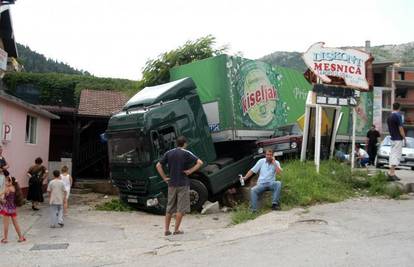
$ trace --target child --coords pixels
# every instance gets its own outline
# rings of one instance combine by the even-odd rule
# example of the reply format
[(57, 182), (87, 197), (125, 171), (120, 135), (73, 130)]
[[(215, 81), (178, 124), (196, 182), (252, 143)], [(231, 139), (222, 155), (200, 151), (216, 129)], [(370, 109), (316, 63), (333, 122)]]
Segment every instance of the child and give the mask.
[(62, 180), (65, 185), (66, 191), (66, 203), (64, 206), (64, 214), (67, 215), (68, 203), (68, 199), (70, 194), (70, 190), (72, 185), (72, 178), (70, 174), (68, 172), (68, 168), (66, 165), (61, 168), (61, 174), (60, 176)]
[(63, 182), (60, 178), (60, 172), (57, 170), (53, 170), (53, 180), (49, 182), (47, 189), (48, 194), (49, 198), (51, 217), (51, 223), (50, 228), (55, 228), (58, 224), (61, 228), (64, 226), (63, 219), (63, 206), (66, 202), (66, 191), (65, 186)]
[(8, 232), (10, 217), (15, 229), (19, 237), (18, 242), (22, 242), (26, 241), (25, 237), (22, 234), (16, 218), (17, 214), (16, 211), (16, 207), (23, 205), (23, 198), (22, 193), (18, 184), (15, 178), (8, 176), (6, 179), (5, 189), (0, 195), (1, 200), (2, 198), (2, 208), (0, 214), (3, 215), (3, 238), (0, 242), (4, 244), (8, 242)]

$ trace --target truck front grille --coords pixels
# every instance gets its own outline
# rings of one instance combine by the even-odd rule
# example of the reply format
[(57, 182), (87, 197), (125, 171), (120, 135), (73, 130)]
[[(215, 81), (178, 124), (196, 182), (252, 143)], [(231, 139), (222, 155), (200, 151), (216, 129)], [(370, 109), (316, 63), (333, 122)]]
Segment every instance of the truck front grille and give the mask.
[(114, 180), (114, 183), (116, 187), (118, 187), (121, 192), (131, 193), (142, 194), (146, 194), (147, 190), (147, 186), (146, 181), (135, 180), (133, 179), (129, 179), (125, 180), (124, 179), (120, 180)]
[(290, 143), (282, 143), (278, 144), (273, 145), (273, 147), (272, 147), (274, 151), (278, 151), (291, 149), (290, 148)]

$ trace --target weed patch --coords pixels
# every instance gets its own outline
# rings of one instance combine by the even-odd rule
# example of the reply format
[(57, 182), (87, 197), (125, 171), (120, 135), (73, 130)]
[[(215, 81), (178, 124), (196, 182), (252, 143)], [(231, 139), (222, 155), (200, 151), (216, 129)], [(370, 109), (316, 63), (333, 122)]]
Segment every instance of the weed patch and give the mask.
[(129, 206), (118, 199), (114, 199), (112, 200), (96, 206), (96, 209), (102, 211), (118, 211), (123, 212), (128, 211), (132, 211), (133, 209)]
[[(320, 167), (320, 172), (317, 173), (313, 162), (291, 161), (283, 165), (284, 172), (278, 178), (282, 183), (281, 203), (283, 211), (295, 207), (305, 207), (319, 203), (336, 202), (342, 201), (349, 198), (359, 196), (387, 196), (391, 198), (398, 198), (402, 193), (401, 188), (396, 185), (394, 186), (387, 182), (387, 178), (382, 172), (370, 177), (366, 171), (358, 170), (351, 172), (350, 166), (336, 161), (322, 161)], [(266, 203), (259, 213), (252, 213), (245, 202), (241, 204), (232, 212), (232, 220), (233, 224), (241, 223), (255, 218), (261, 214), (270, 211), (270, 202)]]

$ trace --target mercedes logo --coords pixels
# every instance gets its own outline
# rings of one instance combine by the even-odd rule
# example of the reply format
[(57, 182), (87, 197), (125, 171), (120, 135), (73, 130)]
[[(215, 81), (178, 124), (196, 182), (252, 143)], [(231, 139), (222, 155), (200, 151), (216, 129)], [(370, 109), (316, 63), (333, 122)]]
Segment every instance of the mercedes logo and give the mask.
[(126, 187), (128, 190), (132, 190), (133, 188), (132, 182), (129, 180), (127, 180), (126, 183)]

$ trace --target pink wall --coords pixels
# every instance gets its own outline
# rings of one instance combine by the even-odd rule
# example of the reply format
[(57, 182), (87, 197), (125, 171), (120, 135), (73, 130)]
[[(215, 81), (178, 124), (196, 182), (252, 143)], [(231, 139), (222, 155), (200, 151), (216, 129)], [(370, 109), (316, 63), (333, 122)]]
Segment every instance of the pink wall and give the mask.
[[(43, 165), (47, 167), (48, 165), (49, 144), (50, 132), (50, 119), (7, 101), (0, 99), (0, 120), (2, 124), (8, 124), (12, 125), (12, 134), (11, 141), (7, 142), (3, 142), (3, 155), (6, 159), (9, 165), (9, 171), (12, 176), (16, 177), (19, 183), (22, 188), (28, 187), (28, 179), (26, 175), (28, 168), (33, 165), (36, 157), (41, 157), (43, 160)], [(29, 144), (25, 142), (26, 122), (26, 115), (30, 115), (37, 118), (37, 140), (36, 144)]]

